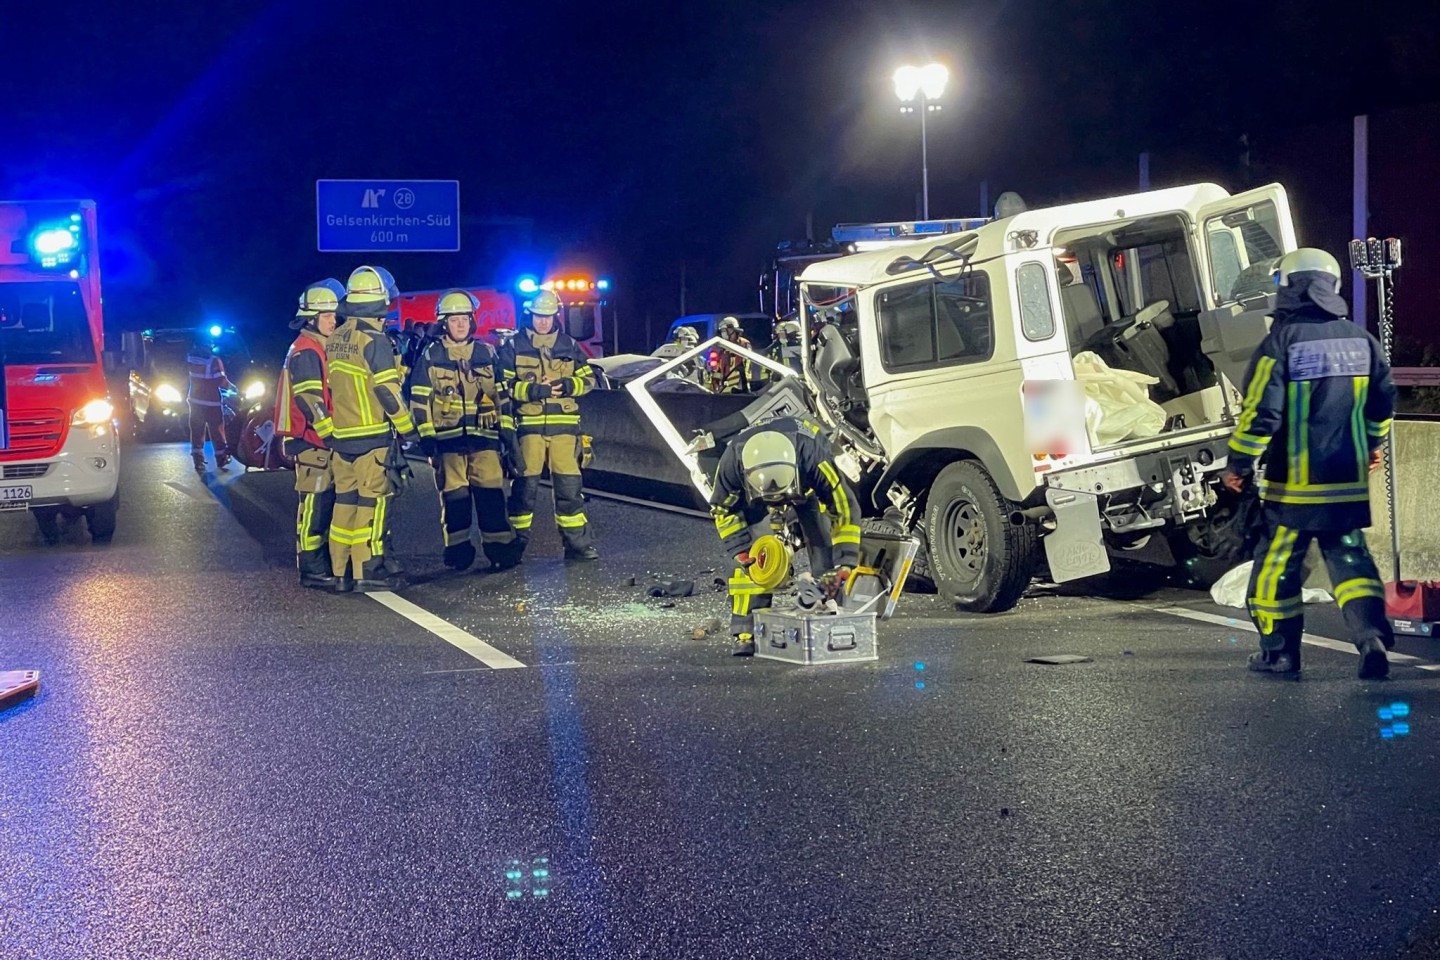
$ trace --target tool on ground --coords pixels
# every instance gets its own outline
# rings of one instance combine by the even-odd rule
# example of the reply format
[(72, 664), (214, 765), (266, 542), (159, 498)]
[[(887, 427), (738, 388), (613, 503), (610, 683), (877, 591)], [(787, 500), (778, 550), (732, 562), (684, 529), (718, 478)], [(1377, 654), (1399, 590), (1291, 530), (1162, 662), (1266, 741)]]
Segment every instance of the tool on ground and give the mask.
[(38, 690), (40, 675), (39, 670), (21, 670), (17, 671), (0, 671), (0, 708), (11, 706), (35, 695)]

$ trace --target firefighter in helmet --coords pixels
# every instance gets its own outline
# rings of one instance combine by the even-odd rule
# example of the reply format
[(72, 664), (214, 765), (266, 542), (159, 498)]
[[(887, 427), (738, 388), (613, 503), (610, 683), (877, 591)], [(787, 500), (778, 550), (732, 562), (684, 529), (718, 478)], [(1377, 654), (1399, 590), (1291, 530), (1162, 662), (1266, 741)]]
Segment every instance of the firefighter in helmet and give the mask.
[(204, 443), (207, 431), (211, 440), (217, 468), (225, 469), (230, 462), (224, 418), (222, 391), (235, 391), (236, 387), (228, 378), (224, 365), (207, 331), (197, 331), (186, 359), (188, 379), (187, 407), (192, 460), (197, 472), (205, 469)]
[(423, 451), (432, 462), (440, 495), (445, 565), (456, 570), (467, 570), (477, 557), (471, 540), (472, 510), (479, 527), (483, 552), (494, 568), (507, 568), (520, 561), (520, 544), (507, 518), (500, 439), (500, 414), (493, 349), (475, 337), (477, 300), (465, 290), (451, 290), (439, 298), (436, 309), (440, 338), (430, 341), (418, 357), (412, 376), (411, 407)]
[(793, 507), (806, 542), (812, 571), (822, 572), (818, 578), (828, 594), (836, 594), (860, 559), (859, 500), (833, 462), (828, 443), (819, 426), (809, 419), (789, 417), (767, 421), (745, 429), (727, 444), (716, 471), (711, 511), (718, 533), (737, 566), (728, 582), (732, 608), (731, 631), (735, 639), (734, 656), (751, 656), (755, 653), (753, 611), (769, 607), (773, 595), (749, 575), (756, 527), (762, 527), (777, 510), (781, 518)]
[(797, 373), (802, 373), (801, 342), (801, 328), (798, 320), (792, 318), (783, 320), (776, 324), (774, 341), (769, 352), (769, 357), (777, 362), (788, 366)]
[(283, 438), (284, 451), (295, 462), (295, 488), (299, 496), (297, 523), (297, 563), (301, 586), (328, 589), (335, 585), (328, 551), (327, 534), (333, 518), (335, 496), (332, 451), (328, 445), (334, 431), (325, 347), (337, 324), (336, 312), (346, 289), (338, 280), (327, 279), (308, 286), (300, 296), (296, 317), (289, 326), (298, 333), (287, 354), (277, 390), (275, 415), (276, 433)]
[(336, 501), (329, 537), (332, 566), (337, 590), (362, 592), (396, 589), (403, 585), (396, 565), (388, 558), (390, 503), (396, 489), (386, 469), (394, 432), (404, 439), (418, 441), (411, 416), (402, 399), (400, 362), (382, 327), (395, 292), (393, 279), (382, 269), (363, 265), (352, 272), (337, 311), (341, 322), (326, 344), (333, 428), (331, 439)]
[[(711, 393), (735, 393), (750, 392), (754, 386), (753, 372), (750, 368), (750, 363), (746, 358), (724, 350), (713, 350), (709, 381)], [(729, 342), (747, 349), (753, 348), (751, 342), (745, 337), (739, 319), (733, 316), (726, 316), (719, 323), (717, 329), (719, 336)]]
[(1248, 593), (1248, 609), (1259, 633), (1261, 650), (1250, 657), (1250, 670), (1291, 675), (1300, 672), (1303, 562), (1311, 540), (1319, 542), (1350, 637), (1360, 653), (1359, 676), (1364, 680), (1388, 675), (1387, 650), (1394, 642), (1384, 603), (1384, 588), (1361, 531), (1371, 523), (1368, 474), (1380, 463), (1381, 449), (1391, 427), (1397, 393), (1377, 338), (1348, 320), (1349, 308), (1340, 294), (1342, 271), (1334, 257), (1320, 249), (1302, 248), (1282, 256), (1276, 269), (1277, 297), (1272, 328), (1250, 362), (1242, 408), (1229, 446), (1223, 483), (1240, 494), (1255, 474), (1257, 460), (1264, 459), (1259, 491), (1266, 534), (1257, 547)]
[(567, 560), (589, 561), (599, 558), (594, 535), (584, 511), (581, 470), (584, 443), (581, 432), (581, 408), (577, 399), (595, 388), (595, 375), (578, 343), (558, 327), (562, 304), (555, 292), (541, 289), (526, 306), (527, 323), (500, 349), (499, 362), (502, 391), (513, 404), (514, 448), (518, 466), (509, 501), (509, 519), (522, 544), (528, 541), (539, 479), (548, 462), (552, 480), (555, 516)]

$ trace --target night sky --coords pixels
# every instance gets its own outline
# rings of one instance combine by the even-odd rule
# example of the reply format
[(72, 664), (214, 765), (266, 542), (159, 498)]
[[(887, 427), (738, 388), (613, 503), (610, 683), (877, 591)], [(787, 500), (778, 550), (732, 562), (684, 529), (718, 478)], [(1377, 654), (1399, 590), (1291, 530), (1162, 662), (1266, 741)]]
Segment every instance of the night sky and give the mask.
[[(4, 42), (5, 143), (0, 190), (6, 197), (87, 196), (100, 202), (108, 319), (112, 328), (224, 318), (281, 337), (300, 287), (321, 275), (343, 276), (365, 256), (315, 253), (314, 181), (318, 178), (458, 178), (466, 223), (460, 255), (378, 254), (405, 290), (495, 280), (524, 266), (587, 265), (617, 280), (625, 346), (639, 347), (647, 315), (658, 333), (679, 311), (683, 263), (688, 311), (755, 309), (755, 280), (776, 242), (841, 222), (915, 217), (920, 181), (918, 120), (899, 114), (889, 77), (899, 63), (937, 57), (953, 69), (944, 110), (930, 122), (931, 215), (979, 216), (982, 191), (1018, 190), (1033, 206), (1134, 189), (1138, 153), (1150, 150), (1154, 187), (1211, 178), (1234, 191), (1272, 179), (1295, 129), (1344, 131), (1354, 112), (1396, 110), (1440, 98), (1440, 11), (1422, 8), (1382, 20), (1297, 0), (1260, 4), (965, 2), (827, 3), (525, 4), (279, 0), (8, 5), (0, 20)], [(1346, 217), (1350, 201), (1298, 187), (1299, 209)], [(1350, 142), (1325, 134), (1317, 148), (1348, 163)], [(481, 222), (516, 218), (532, 227), (504, 228)]]

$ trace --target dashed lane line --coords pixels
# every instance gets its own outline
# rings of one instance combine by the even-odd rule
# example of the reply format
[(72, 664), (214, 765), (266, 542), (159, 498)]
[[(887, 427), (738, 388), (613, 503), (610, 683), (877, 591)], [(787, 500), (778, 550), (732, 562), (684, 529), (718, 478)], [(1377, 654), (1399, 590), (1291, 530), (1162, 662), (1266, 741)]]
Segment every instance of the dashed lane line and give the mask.
[[(1259, 633), (1253, 624), (1244, 616), (1229, 618), (1183, 607), (1134, 604), (1141, 609), (1197, 621), (1215, 624), (1254, 633)], [(1308, 633), (1304, 633), (1301, 640), (1305, 643), (1357, 656), (1359, 651), (1350, 643)], [(1440, 664), (1431, 664), (1411, 655), (1390, 651), (1387, 656), (1391, 663), (1403, 663), (1426, 671), (1440, 671)]]
[(525, 664), (454, 625), (391, 592), (382, 591), (367, 594), (370, 598), (449, 643), (492, 669), (504, 669), (525, 668)]

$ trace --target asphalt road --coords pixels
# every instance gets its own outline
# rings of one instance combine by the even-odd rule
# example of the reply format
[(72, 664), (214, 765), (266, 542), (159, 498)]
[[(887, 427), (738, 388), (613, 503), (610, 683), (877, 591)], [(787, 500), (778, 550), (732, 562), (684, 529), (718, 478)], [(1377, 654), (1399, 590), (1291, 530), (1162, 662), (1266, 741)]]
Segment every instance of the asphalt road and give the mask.
[[(1242, 614), (1180, 590), (1124, 602), (1040, 587), (1004, 616), (966, 617), (931, 596), (909, 595), (881, 630), (879, 662), (811, 668), (728, 657), (728, 637), (693, 638), (694, 629), (726, 611), (722, 592), (662, 602), (644, 593), (654, 579), (723, 577), (723, 556), (707, 521), (596, 499), (587, 508), (601, 535), (601, 562), (567, 566), (544, 513), (526, 563), (506, 573), (451, 574), (440, 565), (436, 501), (424, 468), (399, 506), (400, 548), (416, 581), (402, 599), (302, 592), (292, 571), (293, 501), (287, 473), (197, 477), (179, 444), (127, 447), (119, 532), (109, 547), (91, 547), (78, 529), (48, 548), (24, 517), (0, 518), (0, 669), (40, 668), (41, 693), (0, 713), (0, 947), (8, 958), (871, 958), (1414, 958), (1440, 955), (1440, 776), (1435, 733), (1440, 711), (1440, 647), (1410, 639), (1388, 682), (1357, 681), (1353, 653), (1316, 644), (1341, 635), (1333, 607), (1313, 606), (1303, 680), (1251, 676), (1242, 665), (1254, 642)], [(1090, 662), (1051, 667), (1025, 661), (1039, 654), (1084, 654)], [(1378, 711), (1403, 702), (1409, 733), (1397, 736)]]

